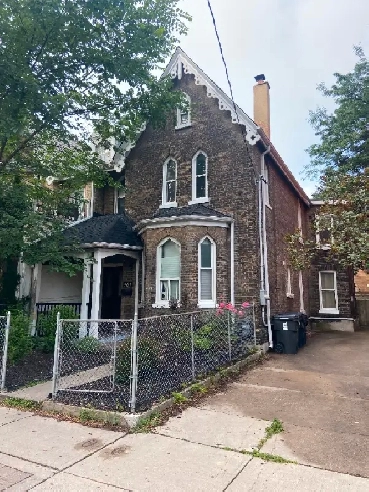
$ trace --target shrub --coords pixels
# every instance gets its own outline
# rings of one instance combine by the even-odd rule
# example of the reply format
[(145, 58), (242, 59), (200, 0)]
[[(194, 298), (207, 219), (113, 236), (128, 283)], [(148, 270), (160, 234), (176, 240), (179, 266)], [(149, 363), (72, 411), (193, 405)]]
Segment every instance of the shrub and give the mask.
[[(55, 307), (47, 313), (40, 315), (38, 322), (37, 331), (41, 336), (35, 337), (35, 347), (40, 350), (47, 353), (53, 352), (54, 348), (58, 312), (60, 312), (61, 319), (79, 319), (72, 307), (60, 305)], [(63, 342), (68, 344), (78, 338), (78, 325), (75, 323), (65, 324), (63, 331)]]
[(85, 337), (77, 340), (74, 345), (77, 351), (90, 354), (99, 352), (101, 349), (101, 343), (95, 337), (89, 336)]
[(30, 334), (30, 325), (31, 321), (29, 317), (23, 313), (17, 312), (11, 316), (11, 326), (9, 332), (8, 355), (8, 360), (12, 365), (22, 359), (32, 351), (32, 338)]
[[(157, 346), (157, 344), (154, 339), (147, 337), (140, 337), (137, 342), (138, 362), (138, 368), (139, 374), (145, 372), (154, 370), (159, 365), (159, 352)], [(127, 339), (122, 342), (117, 351), (116, 368), (116, 381), (121, 384), (128, 382), (131, 374), (131, 339)]]

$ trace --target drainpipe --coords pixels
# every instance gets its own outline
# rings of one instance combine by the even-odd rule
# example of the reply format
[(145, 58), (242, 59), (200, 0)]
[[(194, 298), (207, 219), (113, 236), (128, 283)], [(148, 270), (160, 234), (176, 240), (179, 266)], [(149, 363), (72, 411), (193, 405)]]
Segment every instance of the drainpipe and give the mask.
[(235, 305), (235, 292), (234, 263), (234, 256), (235, 258), (234, 251), (234, 221), (232, 221), (231, 224), (231, 267), (230, 265), (231, 271), (231, 303), (234, 307)]
[[(270, 152), (270, 145), (261, 155), (261, 174), (259, 184), (259, 231), (261, 263), (261, 273), (260, 271), (261, 285), (260, 297), (262, 308), (262, 317), (264, 326), (267, 326), (268, 330), (269, 348), (273, 348), (272, 334), (270, 316), (270, 288), (269, 283), (268, 260), (267, 235), (266, 232), (266, 209), (263, 194), (263, 186), (265, 167), (265, 155)], [(266, 307), (266, 317), (267, 319), (265, 323), (265, 305)]]

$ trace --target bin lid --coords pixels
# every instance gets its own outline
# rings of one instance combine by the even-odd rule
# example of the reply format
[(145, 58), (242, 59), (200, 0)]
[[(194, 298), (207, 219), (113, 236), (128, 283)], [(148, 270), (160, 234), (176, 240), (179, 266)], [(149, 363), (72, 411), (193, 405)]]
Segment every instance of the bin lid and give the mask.
[(274, 319), (295, 320), (296, 320), (300, 319), (301, 313), (299, 312), (296, 312), (292, 313), (287, 313), (277, 314), (273, 316)]

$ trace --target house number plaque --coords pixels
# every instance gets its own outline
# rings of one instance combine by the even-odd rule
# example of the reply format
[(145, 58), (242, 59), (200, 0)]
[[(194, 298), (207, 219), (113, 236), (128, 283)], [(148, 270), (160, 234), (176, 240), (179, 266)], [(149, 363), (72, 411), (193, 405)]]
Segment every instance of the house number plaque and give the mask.
[(121, 291), (121, 295), (124, 297), (128, 297), (132, 296), (133, 290), (133, 283), (131, 282), (123, 282), (123, 287)]

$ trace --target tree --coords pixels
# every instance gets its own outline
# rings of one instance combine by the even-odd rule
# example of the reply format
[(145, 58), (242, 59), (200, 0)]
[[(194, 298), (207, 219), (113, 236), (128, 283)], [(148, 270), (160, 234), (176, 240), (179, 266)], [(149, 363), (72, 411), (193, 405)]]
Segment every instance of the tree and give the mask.
[[(3, 0), (0, 12), (0, 262), (23, 255), (25, 260), (31, 264), (42, 261), (49, 261), (53, 267), (71, 272), (80, 267), (66, 255), (73, 250), (73, 246), (63, 246), (62, 235), (73, 205), (70, 200), (84, 184), (92, 180), (101, 186), (107, 178), (103, 163), (89, 142), (91, 133), (95, 134), (96, 144), (108, 147), (114, 142), (126, 142), (134, 139), (145, 120), (160, 125), (175, 106), (182, 103), (180, 93), (171, 90), (171, 81), (164, 79), (158, 79), (153, 75), (173, 49), (177, 35), (186, 32), (185, 21), (190, 18), (178, 7), (179, 0)], [(56, 177), (61, 184), (56, 187), (45, 186), (48, 175)]]
[[(307, 149), (312, 161), (307, 168), (307, 173), (314, 173), (319, 179), (319, 186), (313, 198), (323, 201), (318, 215), (333, 218), (330, 224), (330, 233), (333, 239), (330, 250), (330, 256), (344, 266), (356, 270), (369, 267), (369, 229), (368, 222), (369, 200), (369, 63), (361, 47), (354, 47), (358, 60), (353, 71), (347, 74), (334, 74), (337, 82), (328, 88), (322, 83), (318, 87), (324, 96), (333, 98), (337, 108), (330, 114), (324, 107), (310, 113), (310, 121), (319, 139), (318, 143)], [(288, 238), (292, 256), (298, 267), (310, 262), (316, 253), (316, 245), (314, 240), (306, 241), (303, 246), (298, 240), (299, 233), (297, 232)], [(313, 226), (314, 233), (319, 226), (316, 222)]]

